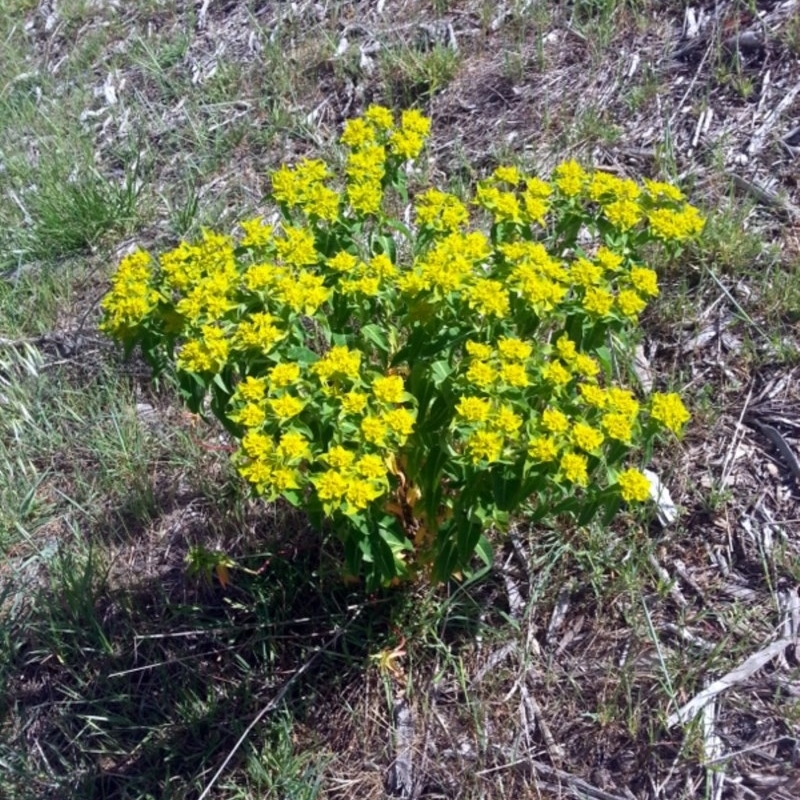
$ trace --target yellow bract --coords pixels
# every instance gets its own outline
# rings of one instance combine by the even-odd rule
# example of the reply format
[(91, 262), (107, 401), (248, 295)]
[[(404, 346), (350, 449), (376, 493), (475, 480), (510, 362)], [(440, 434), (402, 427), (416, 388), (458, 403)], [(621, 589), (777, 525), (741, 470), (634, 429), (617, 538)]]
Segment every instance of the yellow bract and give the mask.
[(618, 478), (618, 482), (622, 498), (627, 502), (642, 502), (648, 499), (650, 495), (650, 484), (646, 476), (636, 469), (630, 468), (621, 473)]

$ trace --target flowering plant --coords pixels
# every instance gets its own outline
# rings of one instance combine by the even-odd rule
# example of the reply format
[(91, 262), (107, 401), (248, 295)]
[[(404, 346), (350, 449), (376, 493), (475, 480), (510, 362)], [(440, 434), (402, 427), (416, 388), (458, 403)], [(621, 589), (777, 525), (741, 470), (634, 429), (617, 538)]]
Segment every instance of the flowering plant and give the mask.
[(664, 431), (679, 434), (689, 415), (677, 394), (654, 394), (644, 403), (621, 383), (632, 352), (638, 316), (658, 291), (656, 272), (641, 263), (642, 246), (655, 241), (673, 252), (703, 229), (703, 219), (673, 185), (645, 180), (644, 185), (568, 161), (556, 168), (550, 182), (504, 165), (480, 183), (468, 203), (434, 187), (416, 193), (409, 206), (408, 177), (429, 133), (430, 121), (415, 110), (404, 111), (398, 121), (388, 109), (374, 106), (344, 126), (345, 161), (341, 179), (321, 160), (303, 160), (272, 175), (272, 197), (280, 210), (274, 225), (247, 219), (237, 239), (206, 230), (194, 245), (184, 242), (156, 259), (141, 249), (122, 259), (105, 300), (103, 328), (130, 348), (138, 344), (157, 371), (174, 362), (184, 398), (192, 412), (213, 412), (238, 442), (235, 465), (257, 493), (272, 501), (280, 497), (305, 509), (316, 523), (327, 521), (343, 540), (348, 573), (366, 575), (369, 586), (391, 583), (425, 569), (438, 581), (466, 568), (475, 551), (489, 559), (488, 530), (506, 527), (513, 515), (523, 513), (534, 519), (565, 517), (585, 526), (599, 511), (608, 522), (622, 503), (646, 502), (650, 484), (634, 464), (649, 456), (653, 440)]

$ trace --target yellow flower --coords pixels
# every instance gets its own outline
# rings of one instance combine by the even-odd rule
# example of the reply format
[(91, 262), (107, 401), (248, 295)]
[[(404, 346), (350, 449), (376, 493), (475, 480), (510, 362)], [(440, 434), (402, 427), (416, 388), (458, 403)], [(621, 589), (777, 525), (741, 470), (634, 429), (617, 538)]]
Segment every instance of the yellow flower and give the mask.
[(492, 178), (496, 181), (503, 182), (516, 186), (523, 180), (523, 174), (514, 166), (498, 166), (492, 174)]
[(593, 377), (599, 373), (600, 367), (594, 359), (583, 353), (579, 353), (576, 355), (574, 365), (575, 371), (581, 375), (588, 377)]
[(322, 380), (327, 380), (338, 374), (353, 379), (358, 377), (360, 367), (361, 353), (356, 350), (352, 351), (344, 346), (335, 346), (318, 361), (311, 366), (311, 371)]
[(406, 440), (413, 430), (415, 421), (415, 417), (413, 413), (405, 408), (395, 408), (382, 414), (381, 417), (386, 426), (400, 444), (404, 444)]
[(579, 391), (583, 399), (589, 406), (600, 409), (605, 408), (607, 404), (608, 400), (606, 393), (602, 388), (593, 384), (580, 384)]
[(502, 381), (510, 386), (517, 388), (524, 388), (530, 383), (525, 366), (519, 363), (505, 363), (500, 366), (500, 376)]
[(274, 414), (282, 421), (287, 420), (297, 415), (303, 410), (305, 403), (299, 398), (288, 395), (269, 400), (269, 404)]
[(627, 502), (642, 502), (647, 500), (650, 496), (650, 483), (643, 473), (636, 469), (630, 468), (622, 472), (618, 477), (618, 483), (623, 500)]
[(559, 165), (555, 170), (555, 184), (563, 194), (569, 197), (575, 196), (581, 193), (583, 185), (587, 178), (587, 174), (579, 164), (574, 160), (570, 160)]
[(461, 201), (453, 195), (442, 192), (437, 189), (433, 188), (428, 190), (419, 197), (416, 203), (417, 224), (421, 226), (427, 226), (439, 231), (455, 231), (470, 220), (468, 211)]
[(595, 451), (602, 445), (604, 438), (602, 432), (584, 423), (580, 422), (574, 425), (571, 433), (574, 444), (580, 449), (590, 453)]
[(285, 304), (295, 313), (310, 316), (314, 314), (330, 295), (332, 291), (324, 286), (324, 277), (302, 270), (295, 276), (286, 276), (277, 283), (275, 293), (278, 299)]
[(393, 127), (394, 123), (392, 112), (388, 108), (373, 104), (368, 107), (363, 115), (365, 120), (373, 124), (376, 128), (387, 131)]
[(307, 189), (312, 186), (316, 185), (330, 176), (330, 174), (325, 162), (319, 159), (309, 159), (303, 158), (295, 169), (295, 172), (303, 186)]
[(368, 122), (361, 118), (346, 120), (344, 127), (343, 133), (340, 139), (342, 143), (351, 148), (357, 148), (365, 145), (374, 143), (376, 139), (376, 135), (373, 127)]
[(571, 374), (560, 362), (554, 361), (545, 365), (542, 370), (542, 377), (547, 381), (557, 386), (562, 386), (568, 383), (571, 379)]
[(372, 274), (383, 279), (393, 277), (397, 272), (397, 268), (386, 253), (381, 253), (372, 257), (369, 264), (369, 269)]
[(378, 294), (380, 286), (380, 280), (378, 277), (364, 276), (354, 280), (346, 280), (341, 282), (340, 286), (343, 292), (349, 294), (363, 294), (369, 297), (374, 297)]
[(488, 400), (472, 396), (462, 397), (456, 407), (457, 414), (469, 423), (476, 423), (485, 421), (488, 417), (491, 410), (491, 405)]
[(573, 283), (587, 287), (595, 286), (603, 279), (603, 268), (591, 262), (584, 258), (578, 258), (570, 267), (569, 275)]
[[(504, 337), (498, 340), (497, 345), (498, 350), (502, 358), (519, 361), (523, 361), (530, 357), (533, 348), (531, 344), (512, 337)], [(485, 358), (489, 356), (482, 356)]]
[(547, 431), (553, 434), (564, 434), (569, 428), (569, 421), (566, 415), (557, 409), (547, 408), (542, 415), (542, 424)]
[(495, 413), (492, 420), (492, 428), (503, 433), (506, 437), (511, 437), (522, 427), (523, 421), (521, 417), (513, 411), (512, 407), (506, 406), (501, 406)]
[(269, 374), (269, 380), (271, 387), (280, 388), (284, 388), (292, 385), (298, 382), (300, 377), (300, 366), (295, 363), (281, 363), (274, 367)]
[(591, 199), (597, 202), (609, 198), (614, 199), (635, 200), (641, 192), (637, 184), (633, 181), (619, 178), (607, 172), (598, 171), (593, 173), (589, 185), (588, 192)]
[(240, 410), (231, 416), (232, 420), (239, 423), (248, 428), (258, 428), (263, 424), (266, 418), (266, 414), (264, 408), (258, 403), (251, 402), (242, 407)]
[(242, 438), (242, 448), (247, 455), (255, 459), (266, 459), (274, 452), (274, 444), (271, 437), (255, 430), (248, 430)]
[(262, 494), (266, 493), (272, 484), (273, 471), (271, 466), (267, 463), (261, 460), (257, 460), (247, 463), (239, 463), (238, 470), (241, 476), (254, 486), (257, 492)]
[(361, 422), (361, 431), (365, 441), (380, 447), (384, 444), (388, 431), (387, 424), (382, 418), (373, 416), (367, 416)]
[(637, 292), (627, 289), (619, 292), (616, 301), (617, 306), (623, 315), (633, 319), (637, 318), (639, 313), (645, 308), (647, 303)]
[(548, 197), (552, 194), (553, 190), (550, 184), (537, 177), (530, 177), (526, 179), (526, 191), (532, 195), (532, 196), (544, 199)]
[(632, 421), (635, 419), (639, 411), (639, 404), (632, 392), (629, 390), (616, 387), (611, 387), (606, 391), (607, 403), (610, 410), (624, 415)]
[(584, 309), (589, 312), (598, 316), (603, 316), (607, 315), (613, 305), (614, 299), (612, 295), (604, 289), (600, 289), (592, 287), (587, 289), (583, 302)]
[(564, 298), (567, 292), (567, 287), (542, 277), (536, 269), (526, 264), (522, 264), (514, 269), (511, 275), (512, 285), (519, 291), (520, 295), (540, 313), (549, 311)]
[(549, 209), (549, 204), (544, 200), (535, 196), (527, 190), (522, 196), (524, 210), (527, 217), (527, 221), (534, 222), (544, 226), (546, 220), (546, 216)]
[(344, 411), (349, 414), (357, 414), (361, 413), (366, 405), (368, 398), (366, 394), (355, 391), (351, 391), (341, 397), (341, 404)]
[(577, 355), (576, 345), (566, 334), (562, 334), (556, 342), (555, 346), (559, 356), (565, 361), (569, 363), (575, 359)]
[(486, 389), (494, 383), (497, 377), (495, 369), (490, 365), (484, 362), (478, 361), (471, 363), (467, 371), (466, 377), (470, 383), (479, 387), (479, 388)]
[(469, 355), (476, 359), (483, 360), (487, 360), (491, 357), (493, 352), (491, 346), (481, 343), (475, 342), (470, 340), (466, 342), (465, 349)]
[(241, 241), (241, 246), (261, 246), (267, 244), (271, 241), (273, 232), (272, 226), (265, 225), (262, 219), (257, 217), (252, 219), (242, 221), (240, 225), (245, 234)]
[(642, 213), (638, 204), (628, 200), (618, 200), (603, 206), (603, 211), (606, 217), (611, 224), (624, 231), (634, 227), (642, 219)]
[(277, 319), (266, 312), (259, 312), (251, 315), (249, 319), (242, 321), (237, 328), (233, 340), (234, 347), (242, 349), (254, 348), (266, 353), (270, 351), (275, 344), (283, 338), (285, 334), (273, 324)]
[(597, 264), (601, 266), (603, 270), (610, 272), (616, 272), (621, 266), (624, 260), (622, 256), (609, 249), (604, 246), (599, 247), (595, 257)]
[(332, 469), (314, 477), (313, 476), (312, 480), (316, 487), (319, 498), (323, 501), (341, 501), (349, 487), (349, 481), (340, 473)]
[(355, 466), (356, 472), (361, 476), (369, 480), (381, 480), (385, 478), (387, 470), (386, 465), (380, 456), (376, 454), (364, 454), (358, 461)]
[(316, 184), (308, 189), (304, 200), (301, 205), (304, 211), (311, 216), (315, 216), (321, 219), (329, 221), (334, 221), (338, 218), (339, 214), (340, 195), (335, 191), (321, 184)]
[(643, 267), (632, 267), (630, 273), (630, 278), (631, 282), (638, 291), (649, 296), (657, 296), (659, 292), (656, 272), (651, 269)]
[(192, 372), (200, 373), (205, 372), (219, 372), (226, 361), (228, 356), (229, 346), (224, 333), (221, 329), (211, 326), (202, 326), (201, 331), (201, 338), (187, 341), (182, 348), (179, 354), (177, 364), (178, 368)]
[(272, 471), (271, 478), (271, 487), (273, 493), (278, 494), (285, 492), (285, 491), (299, 488), (298, 480), (299, 476), (296, 470), (283, 467), (278, 467)]
[(257, 401), (262, 400), (266, 392), (266, 379), (247, 376), (238, 384), (237, 389), (238, 394), (246, 401)]
[(345, 168), (345, 172), (348, 178), (348, 184), (369, 183), (379, 185), (384, 176), (385, 170), (386, 151), (384, 147), (379, 145), (368, 145), (348, 156)]
[(391, 375), (384, 377), (380, 377), (375, 380), (372, 385), (372, 390), (375, 397), (380, 403), (391, 404), (400, 403), (403, 399), (405, 391), (402, 377), (398, 375)]
[(406, 131), (414, 133), (424, 137), (429, 134), (431, 127), (431, 120), (415, 109), (403, 110), (401, 117), (401, 127)]
[(277, 253), (287, 265), (299, 267), (316, 264), (320, 257), (316, 250), (314, 238), (312, 231), (305, 228), (286, 226), (283, 231), (285, 238), (275, 239), (274, 243)]
[(323, 460), (333, 469), (342, 471), (348, 468), (353, 462), (355, 458), (354, 453), (339, 445), (335, 445), (323, 456)]
[(303, 195), (303, 188), (295, 171), (288, 167), (284, 166), (272, 174), (272, 196), (279, 203), (284, 203), (290, 206), (295, 206), (300, 203)]
[(343, 273), (351, 272), (355, 269), (359, 262), (357, 257), (345, 251), (341, 251), (327, 260), (327, 265), (336, 272)]
[(365, 509), (374, 500), (381, 496), (383, 489), (369, 482), (351, 477), (349, 479), (345, 497), (350, 508), (345, 508), (345, 513), (350, 513)]
[(505, 287), (501, 282), (487, 279), (479, 279), (465, 292), (470, 308), (476, 309), (480, 315), (503, 318), (509, 314), (509, 299)]
[(655, 393), (652, 398), (650, 416), (672, 432), (679, 433), (685, 424), (691, 417), (678, 394), (674, 393), (665, 394)]
[(466, 441), (466, 446), (473, 463), (477, 463), (483, 460), (493, 463), (499, 460), (502, 454), (503, 440), (502, 435), (496, 432), (483, 430), (474, 432)]
[(586, 457), (573, 453), (565, 453), (561, 458), (559, 466), (560, 470), (564, 477), (572, 483), (582, 486), (586, 486), (588, 482), (588, 474), (587, 470), (588, 464)]
[(480, 262), (486, 259), (492, 254), (493, 250), (492, 246), (485, 234), (480, 231), (472, 231), (465, 235), (458, 237), (457, 246), (460, 252), (467, 258), (474, 263)]
[(647, 213), (651, 231), (659, 238), (666, 240), (672, 240), (681, 241), (695, 237), (702, 232), (705, 222), (697, 209), (692, 206), (686, 206), (683, 210), (677, 211), (670, 209), (656, 209)]
[(245, 272), (243, 278), (244, 285), (248, 290), (257, 292), (265, 290), (273, 286), (280, 275), (279, 268), (272, 264), (266, 263), (259, 263), (250, 266)]
[(383, 192), (379, 181), (370, 180), (348, 185), (347, 190), (347, 198), (353, 210), (362, 214), (379, 214), (381, 207)]
[(476, 194), (476, 203), (490, 211), (495, 222), (506, 222), (523, 223), (522, 211), (517, 197), (514, 193), (501, 191), (494, 186), (479, 184)]
[(603, 427), (608, 435), (612, 438), (626, 443), (630, 441), (632, 434), (632, 424), (628, 415), (619, 413), (611, 413), (603, 416), (601, 421)]
[(558, 445), (555, 439), (551, 437), (537, 437), (529, 441), (528, 450), (528, 454), (533, 461), (540, 462), (545, 462), (554, 461), (558, 455)]
[(668, 183), (653, 181), (645, 179), (644, 184), (647, 191), (651, 198), (656, 199), (665, 198), (675, 202), (679, 202), (685, 199), (683, 193), (676, 187)]
[(390, 148), (393, 153), (405, 160), (410, 160), (417, 157), (424, 147), (425, 137), (415, 132), (411, 131), (402, 130), (393, 132), (389, 139)]
[(278, 451), (281, 456), (288, 461), (304, 459), (309, 458), (311, 454), (309, 443), (307, 439), (300, 433), (293, 431), (289, 431), (281, 437), (278, 447)]

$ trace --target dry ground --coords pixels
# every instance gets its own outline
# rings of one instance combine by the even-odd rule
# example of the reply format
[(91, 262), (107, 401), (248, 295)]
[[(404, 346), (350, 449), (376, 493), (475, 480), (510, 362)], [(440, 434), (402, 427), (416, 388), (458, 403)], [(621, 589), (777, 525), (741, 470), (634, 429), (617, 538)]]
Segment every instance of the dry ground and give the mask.
[[(283, 2), (138, 3), (14, 0), (0, 16), (7, 56), (0, 77), (0, 264), (4, 271), (0, 332), (3, 420), (0, 616), (0, 764), (6, 772), (0, 795), (12, 798), (378, 798), (390, 791), (412, 797), (671, 798), (791, 798), (800, 795), (800, 384), (798, 380), (800, 297), (800, 6), (797, 1), (680, 3), (667, 0)], [(459, 191), (502, 162), (545, 173), (567, 156), (629, 176), (675, 179), (710, 217), (703, 240), (661, 270), (662, 297), (643, 324), (643, 383), (678, 388), (692, 407), (693, 421), (683, 443), (658, 454), (654, 466), (681, 512), (675, 523), (622, 518), (609, 531), (552, 531), (519, 526), (499, 548), (495, 568), (467, 585), (413, 588), (369, 599), (338, 582), (331, 553), (296, 515), (247, 500), (226, 462), (226, 443), (214, 429), (184, 417), (169, 387), (152, 387), (137, 362), (125, 364), (97, 332), (97, 303), (114, 260), (134, 241), (160, 248), (209, 225), (225, 230), (263, 205), (270, 171), (283, 162), (325, 151), (343, 122), (372, 102), (420, 106), (433, 118), (429, 179)], [(194, 545), (225, 551), (256, 575), (237, 571), (227, 589), (187, 572), (185, 556)]]

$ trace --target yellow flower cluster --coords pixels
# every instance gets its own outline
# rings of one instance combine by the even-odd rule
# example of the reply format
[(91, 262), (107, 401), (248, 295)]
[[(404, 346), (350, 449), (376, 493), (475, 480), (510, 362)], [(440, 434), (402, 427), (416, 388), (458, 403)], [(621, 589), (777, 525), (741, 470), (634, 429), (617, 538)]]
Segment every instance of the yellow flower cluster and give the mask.
[[(320, 160), (304, 159), (272, 174), (272, 196), (281, 209), (281, 222), (269, 226), (260, 217), (243, 220), (239, 239), (205, 230), (194, 244), (184, 242), (155, 259), (140, 250), (122, 260), (103, 304), (105, 330), (126, 341), (159, 342), (176, 361), (179, 376), (216, 393), (213, 407), (241, 437), (235, 462), (242, 476), (261, 494), (352, 517), (383, 506), (410, 463), (426, 463), (427, 454), (411, 453), (435, 439), (447, 455), (452, 498), (469, 488), (456, 483), (458, 469), (473, 475), (476, 468), (538, 476), (549, 492), (612, 485), (626, 503), (649, 498), (649, 482), (639, 470), (617, 468), (625, 453), (661, 429), (680, 434), (690, 416), (677, 394), (658, 394), (642, 403), (630, 390), (610, 384), (608, 357), (598, 345), (608, 332), (627, 331), (659, 291), (656, 273), (638, 260), (639, 243), (655, 240), (680, 243), (700, 234), (705, 220), (669, 183), (635, 181), (568, 161), (556, 167), (549, 181), (504, 164), (478, 183), (473, 197), (463, 199), (435, 188), (418, 192), (406, 221), (389, 218), (383, 192), (398, 186), (405, 203), (405, 162), (420, 155), (431, 125), (418, 111), (404, 111), (398, 120), (386, 107), (370, 106), (362, 117), (346, 122), (340, 141), (347, 148), (341, 177)], [(563, 212), (595, 237), (547, 249)]]
[(619, 231), (624, 232), (645, 224), (655, 237), (665, 241), (681, 242), (696, 237), (702, 232), (705, 222), (697, 209), (685, 203), (684, 195), (675, 187), (666, 183), (648, 180), (644, 182), (645, 192), (636, 182), (602, 171), (587, 172), (574, 159), (557, 166), (554, 175), (554, 184), (564, 197), (576, 200), (582, 196), (597, 204), (606, 220)]
[(218, 372), (227, 360), (229, 349), (229, 344), (222, 329), (212, 325), (205, 325), (200, 328), (199, 337), (186, 341), (179, 353), (177, 363), (178, 368), (189, 372), (200, 373), (209, 372), (213, 373)]
[(346, 195), (350, 206), (358, 215), (376, 215), (380, 214), (383, 197), (383, 183), (389, 161), (402, 162), (415, 158), (420, 154), (430, 130), (430, 120), (415, 110), (407, 110), (402, 113), (399, 127), (395, 127), (393, 115), (390, 110), (380, 106), (370, 106), (361, 118), (347, 120), (340, 141), (350, 149), (345, 169), (347, 180)]
[(618, 476), (618, 483), (622, 499), (627, 502), (644, 502), (650, 497), (650, 484), (645, 475), (638, 470), (630, 467)]
[[(272, 191), (274, 199), (290, 208), (298, 207), (312, 219), (316, 218), (329, 221), (337, 220), (340, 212), (340, 196), (336, 191), (326, 186), (324, 182), (331, 175), (323, 161), (303, 159), (295, 168), (283, 166), (272, 175)], [(242, 224), (249, 236), (241, 243), (245, 245), (266, 243), (254, 240), (249, 230)]]
[[(291, 492), (302, 493), (313, 487), (326, 515), (338, 510), (347, 515), (356, 514), (384, 495), (389, 489), (389, 467), (394, 456), (413, 433), (416, 413), (406, 405), (414, 400), (406, 390), (403, 377), (397, 374), (382, 375), (362, 370), (362, 353), (337, 345), (308, 367), (296, 362), (281, 361), (261, 377), (250, 375), (240, 381), (235, 390), (229, 419), (245, 429), (236, 461), (240, 473), (259, 493), (272, 498)], [(318, 449), (320, 443), (308, 438), (304, 412), (321, 395), (331, 405), (337, 424), (333, 442), (323, 451)]]
[(690, 416), (683, 403), (680, 397), (675, 393), (665, 394), (657, 393), (652, 397), (651, 417), (675, 433), (680, 433)]
[(153, 278), (152, 261), (149, 253), (138, 250), (122, 259), (112, 280), (111, 290), (104, 298), (101, 305), (105, 313), (102, 329), (112, 335), (124, 338), (154, 310), (159, 300), (159, 293), (150, 286)]
[[(531, 342), (502, 336), (494, 345), (468, 340), (465, 347), (467, 358), (464, 373), (464, 392), (456, 403), (453, 427), (458, 433), (465, 456), (471, 464), (513, 463), (524, 453), (532, 467), (536, 466), (572, 485), (586, 487), (607, 443), (618, 443), (630, 446), (636, 439), (648, 419), (678, 434), (689, 417), (678, 395), (653, 394), (645, 420), (640, 403), (630, 390), (616, 386), (604, 387), (597, 382), (601, 366), (563, 333), (551, 344), (535, 348)], [(626, 502), (641, 502), (649, 497), (649, 484), (636, 469), (627, 469), (618, 480), (619, 491)], [(504, 378), (506, 369), (519, 368), (522, 380), (514, 383)], [(573, 380), (578, 381), (577, 392), (564, 393), (560, 387)], [(543, 387), (550, 385), (549, 393), (543, 393)]]
[(430, 188), (417, 199), (416, 206), (416, 214), (417, 224), (421, 226), (427, 226), (436, 231), (454, 232), (469, 222), (469, 213), (466, 207), (457, 197), (434, 188)]

